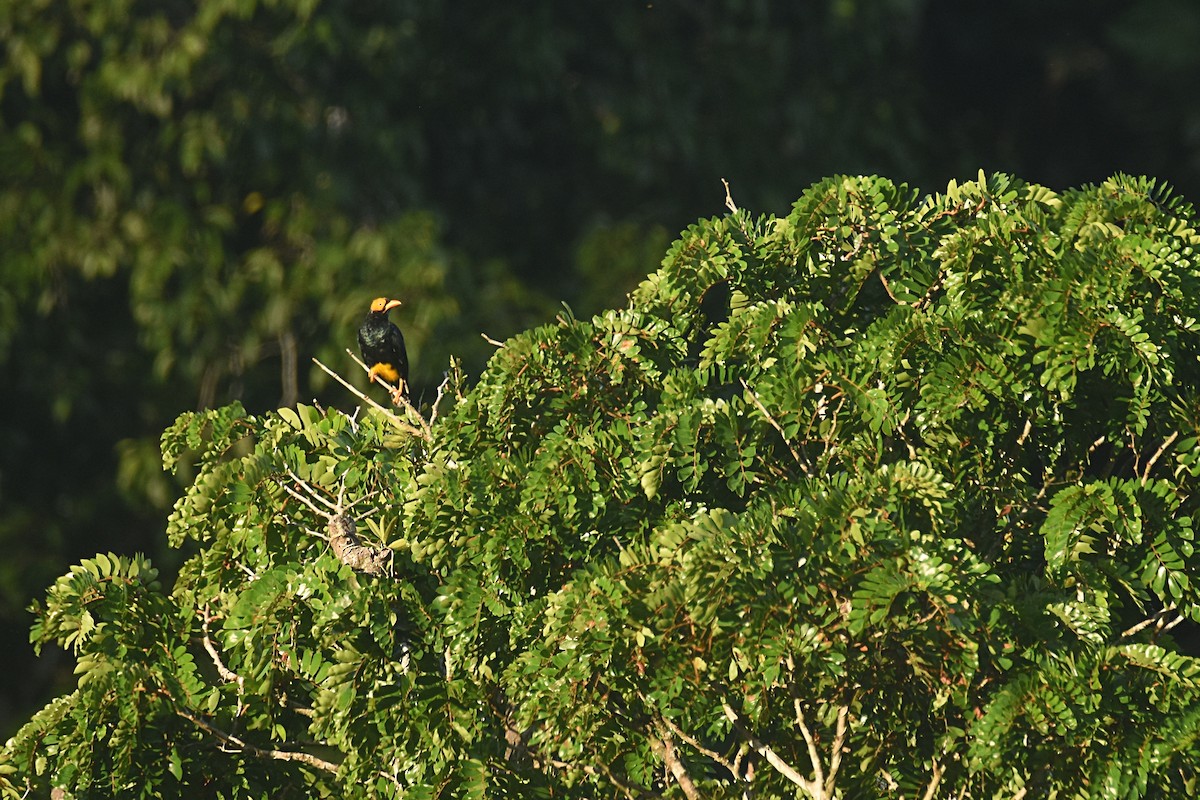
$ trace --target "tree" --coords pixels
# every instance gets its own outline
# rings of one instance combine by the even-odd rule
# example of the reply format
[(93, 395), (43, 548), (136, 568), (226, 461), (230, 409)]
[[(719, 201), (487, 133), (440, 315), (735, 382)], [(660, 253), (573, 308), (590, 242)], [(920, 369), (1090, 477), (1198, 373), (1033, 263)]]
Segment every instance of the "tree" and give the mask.
[(806, 191), (787, 216), (754, 218), (742, 210), (691, 226), (624, 307), (584, 321), (569, 315), (505, 341), (472, 388), (453, 369), (426, 419), (368, 407), (349, 412), (305, 406), (249, 416), (239, 404), (183, 415), (162, 437), (166, 467), (194, 458), (199, 473), (167, 524), (171, 543), (192, 553), (169, 590), (146, 558), (99, 555), (71, 569), (36, 607), (35, 643), (68, 647), (78, 658), (79, 687), (36, 714), (2, 752), (7, 790), (155, 797), (202, 791), (223, 796), (801, 796), (805, 797), (1180, 796), (1194, 791), (1200, 759), (1200, 663), (1177, 636), (1200, 619), (1193, 528), (1200, 461), (1200, 323), (1194, 315), (1200, 283), (1194, 209), (1151, 180), (1121, 176), (1063, 194), (1003, 176), (982, 176), (928, 198), (881, 178), (829, 178)]

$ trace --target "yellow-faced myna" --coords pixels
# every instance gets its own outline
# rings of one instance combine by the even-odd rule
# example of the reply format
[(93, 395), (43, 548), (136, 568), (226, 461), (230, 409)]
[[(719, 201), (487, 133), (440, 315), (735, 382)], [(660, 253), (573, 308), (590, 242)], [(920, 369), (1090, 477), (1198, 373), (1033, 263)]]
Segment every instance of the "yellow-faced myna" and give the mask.
[(391, 309), (401, 305), (401, 301), (380, 297), (371, 302), (370, 310), (358, 332), (358, 340), (363, 360), (369, 368), (369, 380), (373, 382), (379, 378), (397, 387), (393, 400), (398, 404), (401, 397), (408, 400), (408, 362), (404, 338), (398, 327), (389, 321), (388, 314)]

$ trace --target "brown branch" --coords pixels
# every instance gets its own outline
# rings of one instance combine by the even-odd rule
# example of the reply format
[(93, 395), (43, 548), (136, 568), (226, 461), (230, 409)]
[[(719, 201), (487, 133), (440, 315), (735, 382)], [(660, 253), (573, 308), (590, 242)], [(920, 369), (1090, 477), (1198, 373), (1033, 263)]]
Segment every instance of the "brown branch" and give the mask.
[(848, 723), (849, 705), (842, 705), (838, 710), (835, 734), (831, 749), (829, 773), (825, 783), (825, 792), (827, 796), (834, 797), (835, 780), (841, 764), (842, 753), (844, 746)]
[(734, 710), (727, 702), (723, 702), (722, 707), (724, 714), (738, 729), (748, 744), (757, 752), (778, 772), (793, 783), (815, 798), (823, 798), (823, 793), (820, 784), (807, 780), (793, 767), (785, 761), (768, 745), (758, 739), (743, 726), (740, 719)]
[(809, 470), (797, 452), (793, 447), (783, 429), (766, 408), (759, 398), (754, 390), (750, 388), (744, 379), (739, 379), (754, 405), (769, 423), (780, 435), (792, 456), (801, 470), (806, 476), (810, 476)]
[(943, 771), (935, 758), (932, 762), (932, 776), (929, 784), (923, 796), (923, 800), (933, 800), (936, 796), (937, 790), (943, 775)]
[(305, 504), (311, 511), (327, 519), (342, 512), (340, 505), (332, 503), (321, 496), (312, 486), (302, 479), (289, 467), (285, 467), (285, 471), (296, 483), (307, 491), (313, 499), (319, 501), (328, 508), (328, 512), (319, 508), (311, 501), (285, 484), (280, 484), (288, 493)]
[[(1176, 604), (1172, 603), (1145, 619), (1126, 630), (1121, 634), (1119, 638), (1124, 639), (1132, 636), (1144, 629), (1152, 625), (1161, 630), (1164, 626), (1163, 620), (1176, 609)], [(1179, 623), (1178, 622), (1170, 624), (1170, 628)]]
[(312, 362), (333, 377), (346, 388), (362, 400), (383, 413), (392, 423), (402, 430), (416, 436), (424, 438), (423, 431), (403, 421), (393, 412), (366, 395), (317, 359), (313, 357)]
[(212, 618), (206, 605), (202, 617), (202, 644), (212, 660), (219, 674), (226, 682), (237, 684), (239, 693), (239, 707), (241, 703), (240, 697), (244, 692), (245, 681), (243, 677), (230, 670), (224, 663), (212, 642), (209, 635), (209, 623)]
[(1175, 431), (1167, 438), (1147, 463), (1141, 479), (1141, 485), (1145, 485), (1148, 481), (1150, 472), (1154, 465), (1165, 451), (1179, 436), (1179, 432)]
[(732, 213), (736, 214), (739, 210), (732, 198), (729, 181), (721, 177), (721, 181), (725, 189), (725, 205)]
[(674, 735), (699, 752), (729, 770), (737, 780), (741, 777), (737, 771), (734, 763), (715, 751), (708, 748), (676, 726), (669, 718), (662, 716), (661, 721)]
[(688, 800), (699, 800), (700, 795), (685, 767), (676, 754), (673, 739), (668, 735), (661, 735), (663, 731), (660, 731), (661, 738), (651, 737), (651, 746), (661, 757)]
[(243, 752), (255, 757), (276, 760), (297, 762), (335, 775), (338, 771), (338, 765), (311, 754), (302, 752), (260, 748), (217, 728), (207, 721), (184, 709), (176, 708), (174, 713), (191, 722), (199, 728), (221, 740), (223, 744), (231, 745), (238, 749), (234, 752)]
[(813, 796), (823, 796), (825, 781), (824, 771), (821, 765), (821, 761), (814, 738), (806, 723), (799, 698), (794, 696), (793, 701), (795, 717), (798, 726), (805, 741), (808, 753), (814, 772), (814, 778), (812, 783), (822, 794)]
[[(395, 404), (403, 407), (411, 416), (415, 416), (419, 423), (422, 431), (419, 435), (427, 441), (432, 441), (432, 433), (428, 424), (424, 418), (401, 390), (400, 384), (395, 387), (377, 375), (374, 380), (392, 392)], [(346, 351), (353, 361), (357, 364), (369, 375), (371, 369), (347, 347)]]

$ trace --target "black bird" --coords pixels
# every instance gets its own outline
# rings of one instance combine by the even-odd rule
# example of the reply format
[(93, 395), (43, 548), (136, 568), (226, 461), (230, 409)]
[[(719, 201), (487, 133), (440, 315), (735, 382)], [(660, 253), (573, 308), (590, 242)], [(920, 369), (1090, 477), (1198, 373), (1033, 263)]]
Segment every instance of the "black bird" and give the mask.
[(409, 400), (408, 377), (408, 362), (404, 338), (399, 328), (387, 319), (390, 310), (401, 305), (401, 301), (380, 297), (371, 302), (370, 310), (358, 332), (358, 340), (363, 360), (369, 368), (369, 381), (381, 379), (396, 387), (392, 401), (398, 405), (401, 398)]

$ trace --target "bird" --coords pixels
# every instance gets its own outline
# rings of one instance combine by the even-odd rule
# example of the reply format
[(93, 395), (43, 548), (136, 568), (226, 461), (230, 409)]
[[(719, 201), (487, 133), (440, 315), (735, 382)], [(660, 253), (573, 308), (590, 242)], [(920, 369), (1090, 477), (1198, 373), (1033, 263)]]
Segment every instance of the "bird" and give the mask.
[(363, 361), (367, 365), (369, 381), (383, 380), (396, 387), (393, 393), (393, 402), (399, 406), (401, 399), (409, 399), (408, 377), (408, 361), (404, 338), (399, 328), (388, 319), (388, 312), (401, 305), (401, 301), (380, 296), (371, 302), (370, 309), (358, 332), (358, 341)]

